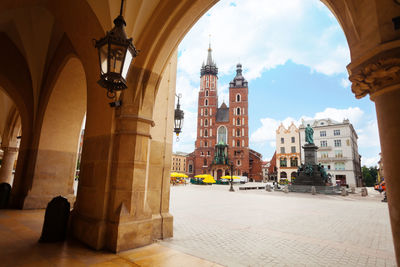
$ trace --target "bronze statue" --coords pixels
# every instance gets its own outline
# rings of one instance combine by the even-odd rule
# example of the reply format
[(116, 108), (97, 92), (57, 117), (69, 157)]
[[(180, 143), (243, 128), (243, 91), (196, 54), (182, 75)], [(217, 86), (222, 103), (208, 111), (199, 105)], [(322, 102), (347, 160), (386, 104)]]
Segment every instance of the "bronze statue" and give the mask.
[(305, 130), (305, 139), (306, 143), (310, 144), (314, 144), (313, 138), (313, 134), (314, 132), (311, 126), (309, 125), (311, 124), (307, 124), (307, 126)]

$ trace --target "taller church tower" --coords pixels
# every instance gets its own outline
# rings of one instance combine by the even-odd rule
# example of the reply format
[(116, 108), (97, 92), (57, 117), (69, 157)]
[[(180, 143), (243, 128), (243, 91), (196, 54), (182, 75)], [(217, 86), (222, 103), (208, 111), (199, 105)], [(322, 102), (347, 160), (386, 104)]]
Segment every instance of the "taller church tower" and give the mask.
[(208, 49), (208, 54), (206, 64), (203, 63), (200, 72), (200, 88), (198, 98), (198, 108), (197, 131), (197, 137), (195, 145), (196, 148), (195, 153), (195, 173), (205, 173), (208, 171), (208, 167), (212, 162), (214, 155), (214, 147), (216, 143), (216, 134), (214, 124), (215, 126), (215, 114), (217, 113), (218, 99), (218, 92), (217, 88), (218, 80), (218, 69), (212, 58), (211, 44)]

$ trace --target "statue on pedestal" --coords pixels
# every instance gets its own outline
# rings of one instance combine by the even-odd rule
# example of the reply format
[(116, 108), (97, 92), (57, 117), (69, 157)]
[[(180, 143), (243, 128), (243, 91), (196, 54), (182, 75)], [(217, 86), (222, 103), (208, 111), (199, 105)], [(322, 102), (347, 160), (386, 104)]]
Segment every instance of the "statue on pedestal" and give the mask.
[(314, 144), (313, 138), (313, 134), (314, 132), (311, 126), (309, 125), (311, 124), (307, 124), (307, 127), (305, 129), (305, 140), (307, 144)]

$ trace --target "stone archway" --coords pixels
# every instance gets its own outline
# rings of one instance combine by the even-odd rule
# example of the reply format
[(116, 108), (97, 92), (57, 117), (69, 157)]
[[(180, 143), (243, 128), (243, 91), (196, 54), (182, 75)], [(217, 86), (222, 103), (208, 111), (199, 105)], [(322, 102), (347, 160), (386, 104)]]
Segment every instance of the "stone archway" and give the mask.
[(75, 57), (70, 57), (66, 62), (56, 80), (50, 94), (46, 108), (44, 112), (40, 133), (33, 176), (33, 184), (24, 203), (24, 208), (44, 208), (51, 199), (59, 195), (66, 197), (71, 201), (74, 202), (73, 189), (73, 184), (76, 167), (78, 146), (82, 123), (86, 110), (86, 81), (84, 69), (80, 61)]

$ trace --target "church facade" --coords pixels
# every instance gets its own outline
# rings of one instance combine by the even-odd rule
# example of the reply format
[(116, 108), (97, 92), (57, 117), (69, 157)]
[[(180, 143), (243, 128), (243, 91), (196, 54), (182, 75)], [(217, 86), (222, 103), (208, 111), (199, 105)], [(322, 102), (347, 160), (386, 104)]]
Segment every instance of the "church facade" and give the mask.
[(206, 174), (212, 174), (216, 180), (222, 176), (230, 174), (230, 165), (233, 164), (233, 174), (240, 176), (247, 176), (249, 180), (258, 181), (262, 181), (262, 169), (261, 171), (262, 158), (261, 154), (249, 148), (248, 109), (248, 83), (242, 73), (242, 65), (237, 63), (236, 75), (229, 85), (229, 106), (224, 102), (218, 107), (218, 68), (212, 58), (212, 50), (209, 46), (207, 60), (202, 66), (200, 72), (200, 86), (198, 98), (197, 137), (195, 143), (195, 151), (189, 155), (188, 161), (188, 167), (189, 175)]

